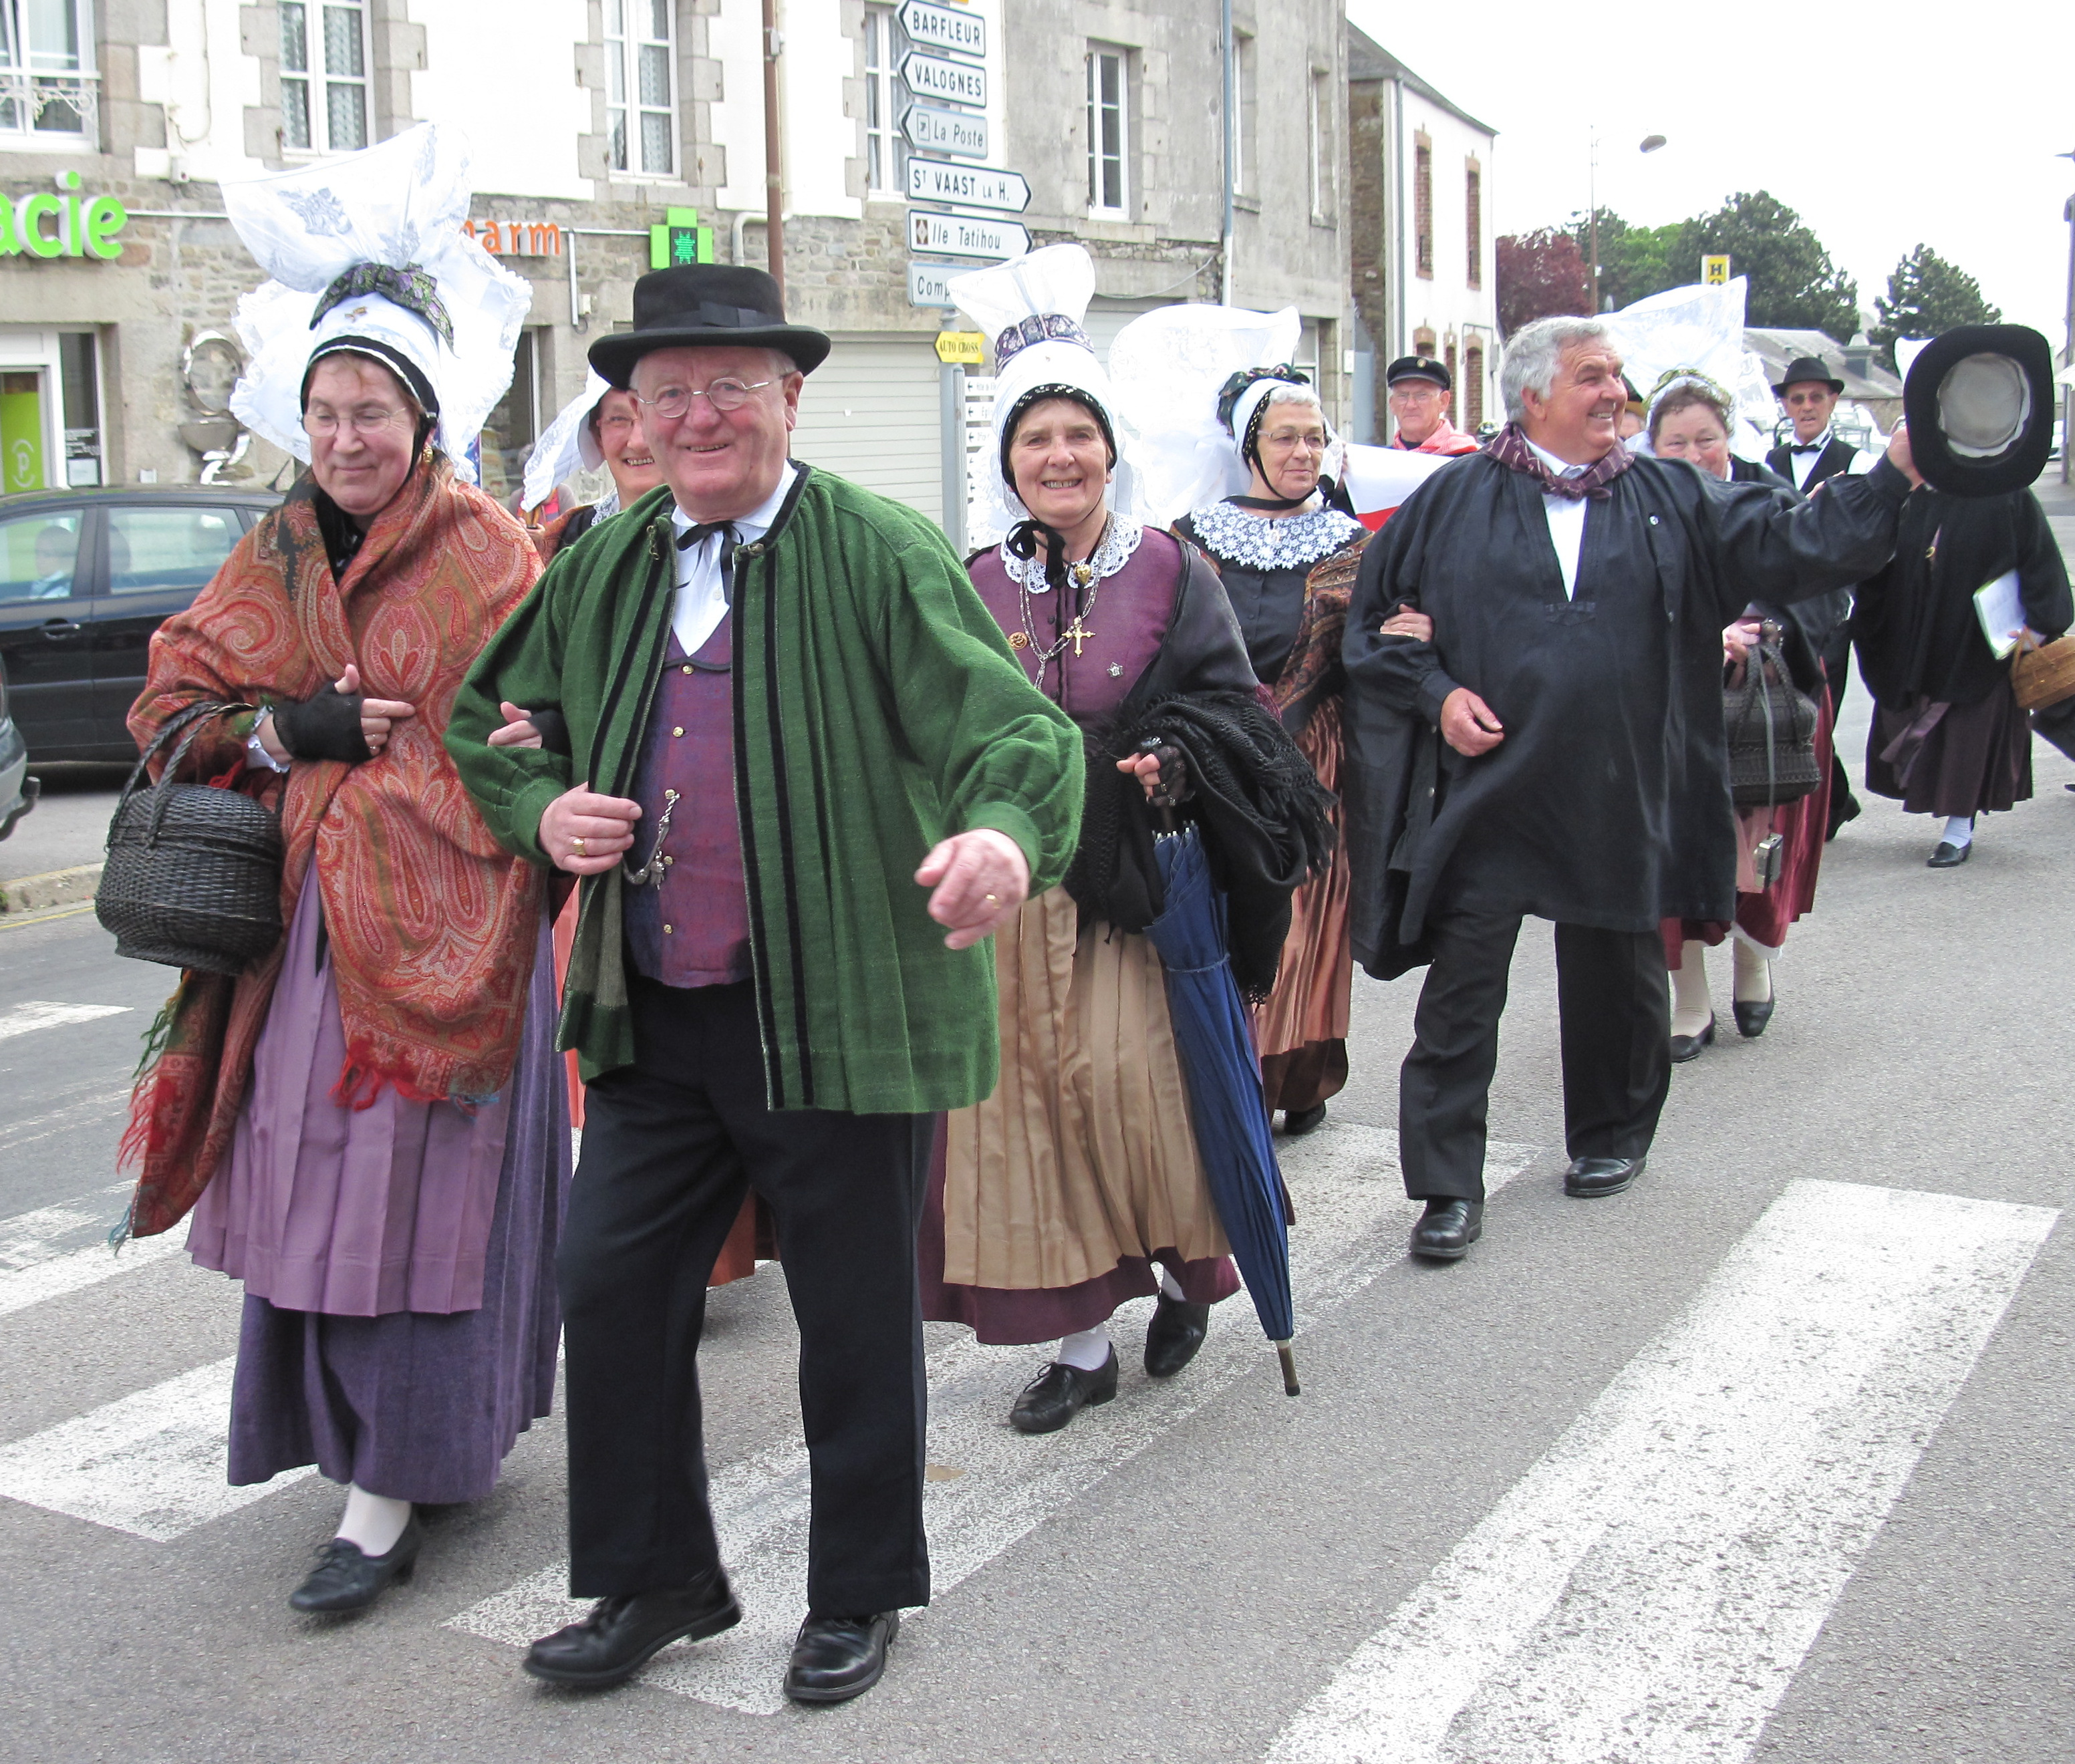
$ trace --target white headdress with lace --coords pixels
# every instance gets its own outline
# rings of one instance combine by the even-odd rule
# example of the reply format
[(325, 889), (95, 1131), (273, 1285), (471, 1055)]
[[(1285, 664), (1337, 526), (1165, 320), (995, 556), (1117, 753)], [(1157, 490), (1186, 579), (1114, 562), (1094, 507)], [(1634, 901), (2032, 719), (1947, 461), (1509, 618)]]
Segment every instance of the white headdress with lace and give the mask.
[(264, 178), (224, 184), (224, 206), (241, 239), (271, 280), (239, 301), (236, 324), (250, 362), (231, 398), (231, 410), (254, 432), (307, 462), (310, 444), (301, 426), (301, 391), (313, 354), (342, 337), (365, 337), (412, 365), (431, 386), (440, 410), (433, 440), (464, 477), (474, 477), (466, 453), (511, 382), (514, 349), (532, 295), (529, 284), (500, 266), (462, 231), (473, 191), (466, 139), (454, 129), (424, 122), (371, 148)]
[(997, 265), (949, 279), (951, 297), (988, 337), (995, 364), (996, 395), (992, 452), (975, 472), (968, 540), (976, 546), (999, 538), (1029, 515), (998, 467), (1004, 428), (1020, 403), (1033, 390), (1050, 384), (1069, 387), (1098, 404), (1108, 420), (1120, 453), (1110, 493), (1110, 507), (1125, 522), (1145, 519), (1137, 466), (1128, 449), (1112, 385), (1082, 327), (1095, 284), (1093, 261), (1079, 244), (1058, 244), (1042, 248)]
[(581, 470), (595, 471), (605, 466), (604, 456), (588, 419), (612, 387), (602, 375), (588, 370), (583, 391), (560, 412), (543, 433), (528, 458), (524, 475), (521, 505), (529, 510), (539, 507), (560, 487)]

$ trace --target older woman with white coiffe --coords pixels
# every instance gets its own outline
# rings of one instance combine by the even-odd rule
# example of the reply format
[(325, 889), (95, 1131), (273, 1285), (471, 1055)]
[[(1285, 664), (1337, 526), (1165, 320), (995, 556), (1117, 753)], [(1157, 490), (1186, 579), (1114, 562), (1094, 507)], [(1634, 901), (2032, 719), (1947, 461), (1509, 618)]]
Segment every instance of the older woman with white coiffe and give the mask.
[(607, 470), (614, 487), (596, 503), (578, 503), (562, 508), (546, 527), (532, 529), (545, 561), (602, 520), (610, 518), (661, 484), (664, 475), (642, 424), (639, 401), (631, 391), (613, 387), (594, 371), (590, 371), (583, 390), (550, 424), (527, 461), (521, 505), (536, 512), (580, 470)]

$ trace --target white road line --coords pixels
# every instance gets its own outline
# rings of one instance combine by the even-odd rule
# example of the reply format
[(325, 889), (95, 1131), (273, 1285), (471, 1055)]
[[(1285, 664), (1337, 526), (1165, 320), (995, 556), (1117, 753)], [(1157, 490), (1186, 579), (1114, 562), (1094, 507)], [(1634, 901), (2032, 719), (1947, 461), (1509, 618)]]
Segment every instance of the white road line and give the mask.
[(226, 1440), (234, 1359), (226, 1357), (0, 1448), (0, 1496), (156, 1541), (168, 1541), (313, 1472), (308, 1468), (288, 1472), (266, 1484), (234, 1488), (226, 1483)]
[[(1279, 1373), (1243, 1294), (1217, 1310), (1211, 1335), (1186, 1374), (1158, 1386), (1129, 1369), (1120, 1399), (1050, 1437), (1029, 1439), (1009, 1429), (1005, 1416), (1014, 1392), (1033, 1372), (1042, 1350), (984, 1348), (963, 1335), (930, 1355), (930, 1460), (958, 1474), (926, 1486), (934, 1594), (948, 1592), (1244, 1377), (1279, 1393)], [(739, 1627), (711, 1642), (667, 1650), (642, 1673), (643, 1683), (748, 1713), (774, 1714), (785, 1706), (779, 1687), (793, 1633), (804, 1611), (809, 1476), (804, 1447), (788, 1445), (716, 1475), (710, 1491), (723, 1555), (746, 1615)], [(1327, 1133), (1287, 1145), (1282, 1155), (1299, 1214), (1291, 1248), (1298, 1335), (1403, 1257), (1406, 1234), (1419, 1207), (1402, 1196), (1392, 1133), (1338, 1124)], [(557, 1563), (452, 1619), (450, 1627), (516, 1646), (582, 1617), (590, 1604), (566, 1598), (567, 1563)], [(1532, 1147), (1492, 1145), (1487, 1182), (1495, 1190), (1534, 1158)], [(1125, 1307), (1116, 1331), (1120, 1344), (1134, 1343), (1150, 1300)]]
[(26, 1001), (0, 1013), (0, 1041), (43, 1029), (86, 1021), (126, 1012), (133, 1008), (108, 1005), (83, 1005), (41, 1001)]
[(131, 1185), (123, 1182), (90, 1198), (107, 1202), (105, 1213), (89, 1211), (76, 1204), (48, 1207), (0, 1220), (0, 1316), (92, 1286), (106, 1279), (151, 1265), (184, 1248), (186, 1233), (179, 1230), (127, 1243), (118, 1253), (102, 1240), (66, 1248), (59, 1247), (63, 1240), (89, 1229), (103, 1240)]
[(1631, 1363), (1284, 1731), (1267, 1756), (1275, 1764), (1733, 1764), (1746, 1758), (1975, 1361), (2057, 1215), (2044, 1209), (1851, 1184), (1794, 1182), (1717, 1269), (1685, 1317)]

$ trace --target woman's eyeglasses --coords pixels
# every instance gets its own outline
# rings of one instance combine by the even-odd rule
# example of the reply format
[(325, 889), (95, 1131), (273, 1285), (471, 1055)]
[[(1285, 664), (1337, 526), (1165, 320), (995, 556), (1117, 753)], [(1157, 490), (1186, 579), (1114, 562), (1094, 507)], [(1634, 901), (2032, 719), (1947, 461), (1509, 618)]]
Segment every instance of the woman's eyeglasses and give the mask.
[(362, 435), (374, 436), (398, 424), (408, 424), (415, 413), (398, 408), (366, 408), (348, 412), (338, 412), (321, 408), (304, 411), (300, 423), (306, 433), (314, 437), (329, 437), (342, 429)]
[(714, 410), (725, 413), (738, 411), (749, 401), (751, 393), (773, 384), (773, 381), (745, 383), (727, 378), (715, 380), (704, 389), (667, 387), (653, 398), (644, 398), (637, 393), (630, 395), (664, 420), (677, 420), (688, 413), (695, 398), (706, 398)]

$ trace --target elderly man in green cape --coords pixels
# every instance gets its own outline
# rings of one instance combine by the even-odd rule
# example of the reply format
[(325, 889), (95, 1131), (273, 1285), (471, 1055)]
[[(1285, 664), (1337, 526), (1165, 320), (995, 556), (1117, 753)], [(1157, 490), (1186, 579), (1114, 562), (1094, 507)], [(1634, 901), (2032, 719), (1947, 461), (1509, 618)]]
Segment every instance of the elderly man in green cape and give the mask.
[(686, 265), (644, 275), (634, 292), (635, 328), (593, 344), (591, 365), (634, 395), (666, 484), (567, 548), (479, 659), (452, 713), (448, 743), (489, 825), (514, 851), (583, 878), (560, 1031), (589, 1081), (586, 1135), (559, 1260), (566, 1340), (572, 1593), (599, 1600), (588, 1617), (532, 1645), (526, 1670), (565, 1686), (617, 1683), (670, 1642), (712, 1636), (739, 1621), (707, 1504), (695, 1360), (708, 1274), (748, 1186), (770, 1206), (801, 1338), (800, 1392), (813, 1480), (807, 1606), (784, 1687), (796, 1701), (841, 1701), (877, 1682), (902, 1608), (928, 1602), (922, 1516), (924, 1388), (915, 1246), (936, 1113), (981, 1100), (997, 1077), (996, 1009), (989, 934), (1064, 873), (1077, 836), (1083, 764), (1074, 725), (1029, 683), (942, 534), (916, 513), (788, 457), (802, 378), (829, 353), (826, 335), (785, 321), (777, 284), (754, 269)]

